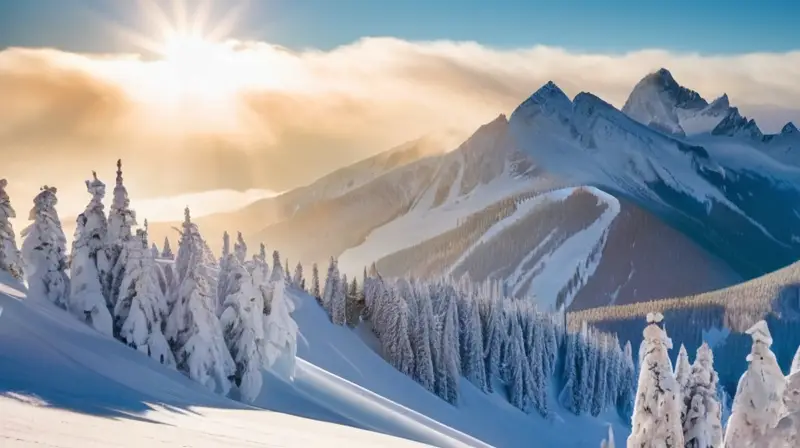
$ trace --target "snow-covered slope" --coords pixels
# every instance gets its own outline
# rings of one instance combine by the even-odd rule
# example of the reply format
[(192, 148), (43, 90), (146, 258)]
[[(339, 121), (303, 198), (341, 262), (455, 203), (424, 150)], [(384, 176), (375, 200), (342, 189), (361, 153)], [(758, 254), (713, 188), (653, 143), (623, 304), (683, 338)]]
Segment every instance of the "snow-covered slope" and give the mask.
[[(544, 107), (537, 101), (527, 100), (511, 115), (509, 128), (517, 147), (539, 163), (544, 169), (576, 184), (599, 186), (617, 196), (629, 198), (639, 206), (659, 217), (720, 257), (744, 277), (752, 277), (782, 267), (800, 257), (800, 247), (794, 240), (791, 228), (800, 224), (792, 209), (768, 206), (762, 199), (767, 196), (782, 203), (796, 203), (800, 200), (800, 171), (765, 161), (762, 152), (743, 139), (710, 135), (691, 139), (673, 137), (638, 122), (591, 94), (581, 93), (571, 101), (555, 86), (548, 84), (531, 98), (546, 96), (559, 108)], [(684, 102), (699, 101), (697, 97), (688, 94)]]
[(628, 431), (615, 414), (578, 417), (561, 410), (553, 401), (554, 417), (549, 420), (521, 412), (499, 395), (486, 395), (464, 380), (460, 407), (451, 406), (390, 366), (373, 349), (369, 329), (334, 326), (313, 298), (293, 289), (290, 294), (299, 306), (293, 315), (300, 327), (297, 370), (292, 380), (282, 373), (265, 373), (265, 387), (252, 408), (211, 393), (200, 385), (110, 338), (104, 337), (47, 302), (27, 297), (23, 287), (4, 275), (0, 288), (0, 417), (0, 445), (5, 447), (164, 446), (279, 446), (283, 447), (342, 446), (366, 446), (375, 447), (416, 446), (414, 442), (379, 434), (384, 433), (442, 447), (516, 447), (541, 446), (580, 447), (596, 444), (610, 423), (618, 435)]
[[(273, 412), (244, 405), (216, 395), (177, 372), (166, 368), (146, 356), (96, 332), (47, 302), (27, 297), (23, 287), (3, 274), (0, 285), (0, 387), (0, 447), (45, 446), (69, 447), (100, 446), (208, 446), (279, 446), (283, 447), (340, 446), (414, 446), (412, 442), (340, 425), (364, 428), (447, 447), (482, 446), (480, 442), (419, 415), (415, 416), (387, 400), (306, 362), (300, 362), (296, 383), (286, 383), (275, 376), (268, 376), (264, 394), (255, 404), (279, 411)], [(297, 417), (278, 412), (295, 413)], [(302, 417), (333, 422), (326, 423)]]
[[(386, 363), (372, 347), (380, 346), (366, 325), (353, 330), (330, 324), (329, 318), (312, 297), (295, 291), (294, 295), (298, 308), (293, 315), (301, 330), (302, 336), (298, 341), (298, 356), (325, 372), (351, 382), (354, 389), (380, 395), (401, 418), (419, 422), (444, 434), (461, 433), (470, 435), (489, 445), (497, 447), (561, 447), (565, 448), (595, 446), (607, 431), (607, 426), (612, 424), (615, 434), (625, 437), (629, 430), (615, 413), (605, 413), (596, 418), (589, 416), (576, 416), (557, 405), (552, 393), (549, 407), (555, 411), (551, 420), (545, 420), (535, 414), (527, 414), (510, 405), (502, 392), (486, 395), (462, 377), (460, 402), (458, 408), (450, 405)], [(482, 446), (476, 441), (469, 446)], [(300, 379), (306, 373), (299, 373)], [(310, 389), (308, 393), (318, 393)], [(456, 434), (453, 438), (463, 437)]]

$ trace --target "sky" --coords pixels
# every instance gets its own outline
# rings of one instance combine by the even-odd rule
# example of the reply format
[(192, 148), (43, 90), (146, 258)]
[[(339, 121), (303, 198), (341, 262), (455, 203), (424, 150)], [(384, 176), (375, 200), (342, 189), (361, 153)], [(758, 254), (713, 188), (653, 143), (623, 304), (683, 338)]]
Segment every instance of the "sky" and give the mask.
[[(153, 205), (164, 199), (210, 191), (208, 202), (191, 195), (198, 204), (246, 203), (256, 196), (304, 185), (337, 168), (424, 135), (448, 135), (441, 143), (451, 150), (480, 125), (512, 110), (544, 83), (553, 80), (570, 96), (588, 90), (620, 108), (638, 79), (662, 67), (669, 68), (677, 80), (710, 100), (724, 93), (767, 131), (776, 131), (788, 120), (800, 121), (800, 40), (788, 2), (765, 0), (728, 7), (714, 1), (553, 1), (401, 0), (0, 0), (0, 142), (11, 195), (27, 202), (43, 183), (58, 186), (66, 216), (79, 212), (88, 198), (83, 182), (94, 170), (111, 185), (116, 158), (124, 158), (130, 195)], [(152, 221), (182, 212), (148, 205)]]
[[(352, 0), (210, 0), (210, 16), (221, 16), (240, 4), (246, 11), (238, 21), (237, 37), (271, 42), (296, 49), (311, 47), (328, 50), (366, 36), (390, 36), (408, 40), (467, 40), (502, 48), (525, 47), (539, 44), (581, 51), (622, 52), (645, 48), (655, 48), (711, 54), (728, 54), (766, 51), (781, 52), (800, 47), (800, 35), (796, 30), (796, 14), (790, 13), (794, 5), (788, 0), (741, 1), (731, 8), (716, 1), (674, 0), (666, 3), (636, 0), (493, 0), (404, 0), (400, 1)], [(0, 2), (0, 46), (57, 46), (68, 50), (105, 52), (133, 50), (97, 27), (98, 22), (110, 21), (138, 28), (148, 21), (134, 11), (136, 0), (27, 0)], [(171, 0), (159, 0), (166, 10), (172, 10)], [(194, 5), (204, 0), (190, 0)]]

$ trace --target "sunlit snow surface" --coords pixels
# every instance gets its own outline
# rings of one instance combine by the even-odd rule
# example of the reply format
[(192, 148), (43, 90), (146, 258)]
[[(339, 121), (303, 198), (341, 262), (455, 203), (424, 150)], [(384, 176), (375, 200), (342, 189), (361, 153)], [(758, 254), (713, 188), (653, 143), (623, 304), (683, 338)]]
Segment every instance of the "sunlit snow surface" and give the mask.
[(609, 422), (623, 438), (628, 431), (617, 416), (609, 412), (597, 418), (570, 415), (551, 400), (552, 419), (546, 420), (511, 407), (501, 393), (486, 395), (463, 380), (460, 406), (454, 407), (433, 395), (386, 363), (372, 348), (371, 334), (366, 328), (351, 329), (333, 325), (311, 296), (289, 290), (298, 307), (293, 315), (300, 328), (297, 369), (293, 381), (280, 373), (265, 373), (264, 389), (252, 407), (213, 394), (176, 371), (164, 368), (146, 356), (96, 332), (50, 304), (24, 297), (24, 288), (6, 276), (0, 276), (0, 319), (0, 447), (147, 447), (174, 446), (287, 447), (420, 446), (411, 440), (439, 447), (573, 447), (594, 446), (604, 435)]

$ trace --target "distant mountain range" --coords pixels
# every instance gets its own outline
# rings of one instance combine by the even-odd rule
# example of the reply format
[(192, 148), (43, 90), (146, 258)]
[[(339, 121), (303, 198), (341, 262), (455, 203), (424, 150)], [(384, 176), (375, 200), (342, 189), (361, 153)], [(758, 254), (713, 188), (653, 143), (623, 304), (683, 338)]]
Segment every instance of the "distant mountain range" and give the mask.
[[(570, 99), (551, 81), (521, 103), (508, 119), (504, 114), (484, 125), (454, 150), (427, 136), (335, 172), (311, 184), (229, 214), (209, 216), (198, 220), (206, 236), (241, 230), (249, 242), (262, 241), (280, 248), (291, 263), (325, 262), (331, 256), (338, 257), (341, 269), (354, 274), (373, 261), (384, 275), (427, 277), (442, 275), (468, 276), (474, 280), (499, 279), (514, 295), (534, 295), (542, 307), (574, 310), (695, 294), (724, 287), (773, 271), (800, 259), (800, 155), (800, 132), (789, 122), (779, 134), (764, 135), (755, 122), (742, 116), (725, 95), (710, 102), (680, 84), (663, 68), (638, 82), (621, 111), (588, 92)], [(153, 226), (154, 242), (169, 232), (165, 226)]]

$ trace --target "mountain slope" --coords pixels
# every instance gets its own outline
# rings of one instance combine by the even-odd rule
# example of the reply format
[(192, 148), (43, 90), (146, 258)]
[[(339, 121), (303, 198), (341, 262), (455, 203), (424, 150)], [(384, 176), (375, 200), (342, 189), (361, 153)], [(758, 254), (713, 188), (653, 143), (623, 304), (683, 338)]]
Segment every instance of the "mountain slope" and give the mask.
[[(51, 304), (25, 296), (24, 288), (5, 276), (0, 285), (0, 405), (0, 417), (4, 423), (0, 436), (3, 446), (50, 446), (76, 448), (90, 443), (106, 446), (217, 446), (221, 444), (233, 446), (418, 446), (413, 442), (379, 434), (385, 433), (441, 447), (521, 447), (539, 443), (543, 446), (582, 447), (599, 441), (612, 423), (615, 433), (624, 436), (628, 430), (612, 411), (597, 418), (574, 415), (561, 409), (551, 398), (552, 420), (545, 420), (512, 407), (501, 393), (486, 395), (462, 378), (460, 406), (450, 405), (389, 365), (373, 349), (373, 337), (367, 328), (352, 329), (333, 325), (314, 298), (295, 290), (288, 290), (298, 307), (293, 315), (299, 325), (297, 370), (290, 380), (280, 368), (265, 374), (265, 386), (252, 407), (215, 395), (176, 371), (168, 369), (140, 353), (99, 334)], [(580, 434), (568, 429), (580, 426)]]
[(548, 95), (559, 98), (560, 108), (555, 112), (532, 101), (523, 103), (512, 115), (509, 128), (517, 146), (547, 170), (576, 184), (595, 185), (617, 196), (627, 198), (682, 232), (733, 267), (742, 276), (750, 278), (784, 266), (800, 257), (800, 249), (790, 229), (799, 225), (798, 216), (789, 209), (769, 206), (761, 199), (767, 195), (777, 201), (796, 203), (800, 198), (800, 171), (765, 160), (763, 153), (737, 139), (706, 137), (696, 140), (677, 139), (637, 122), (591, 94), (581, 93), (572, 102), (557, 88), (545, 86)]
[(647, 313), (658, 311), (664, 315), (664, 321), (674, 346), (679, 347), (682, 343), (691, 354), (705, 341), (713, 348), (716, 368), (720, 376), (720, 381), (731, 395), (735, 392), (737, 382), (746, 368), (746, 358), (753, 340), (744, 332), (761, 319), (767, 320), (774, 342), (771, 347), (784, 371), (788, 371), (794, 354), (800, 344), (800, 333), (797, 329), (800, 324), (800, 261), (776, 271), (734, 286), (702, 294), (617, 306), (596, 308), (568, 314), (568, 323), (575, 330), (584, 322), (606, 331), (617, 332), (621, 340), (630, 340), (635, 348), (641, 341)]
[[(474, 439), (429, 420), (409, 418), (408, 414), (380, 397), (364, 392), (355, 394), (347, 381), (302, 362), (298, 370), (298, 385), (287, 383), (272, 375), (265, 382), (266, 394), (256, 400), (256, 405), (301, 416), (296, 417), (247, 406), (214, 394), (174, 370), (165, 368), (148, 357), (94, 331), (51, 304), (25, 296), (24, 288), (4, 275), (0, 287), (0, 359), (0, 417), (4, 423), (0, 440), (7, 439), (11, 446), (32, 446), (40, 442), (61, 447), (82, 447), (91, 442), (104, 446), (139, 446), (157, 444), (171, 446), (178, 442), (195, 446), (227, 444), (234, 446), (327, 446), (339, 444), (357, 446), (414, 446), (412, 442), (339, 425), (345, 424), (450, 447), (481, 446)], [(297, 392), (300, 387), (314, 392), (314, 400)], [(301, 417), (330, 421), (337, 424), (319, 422)]]

